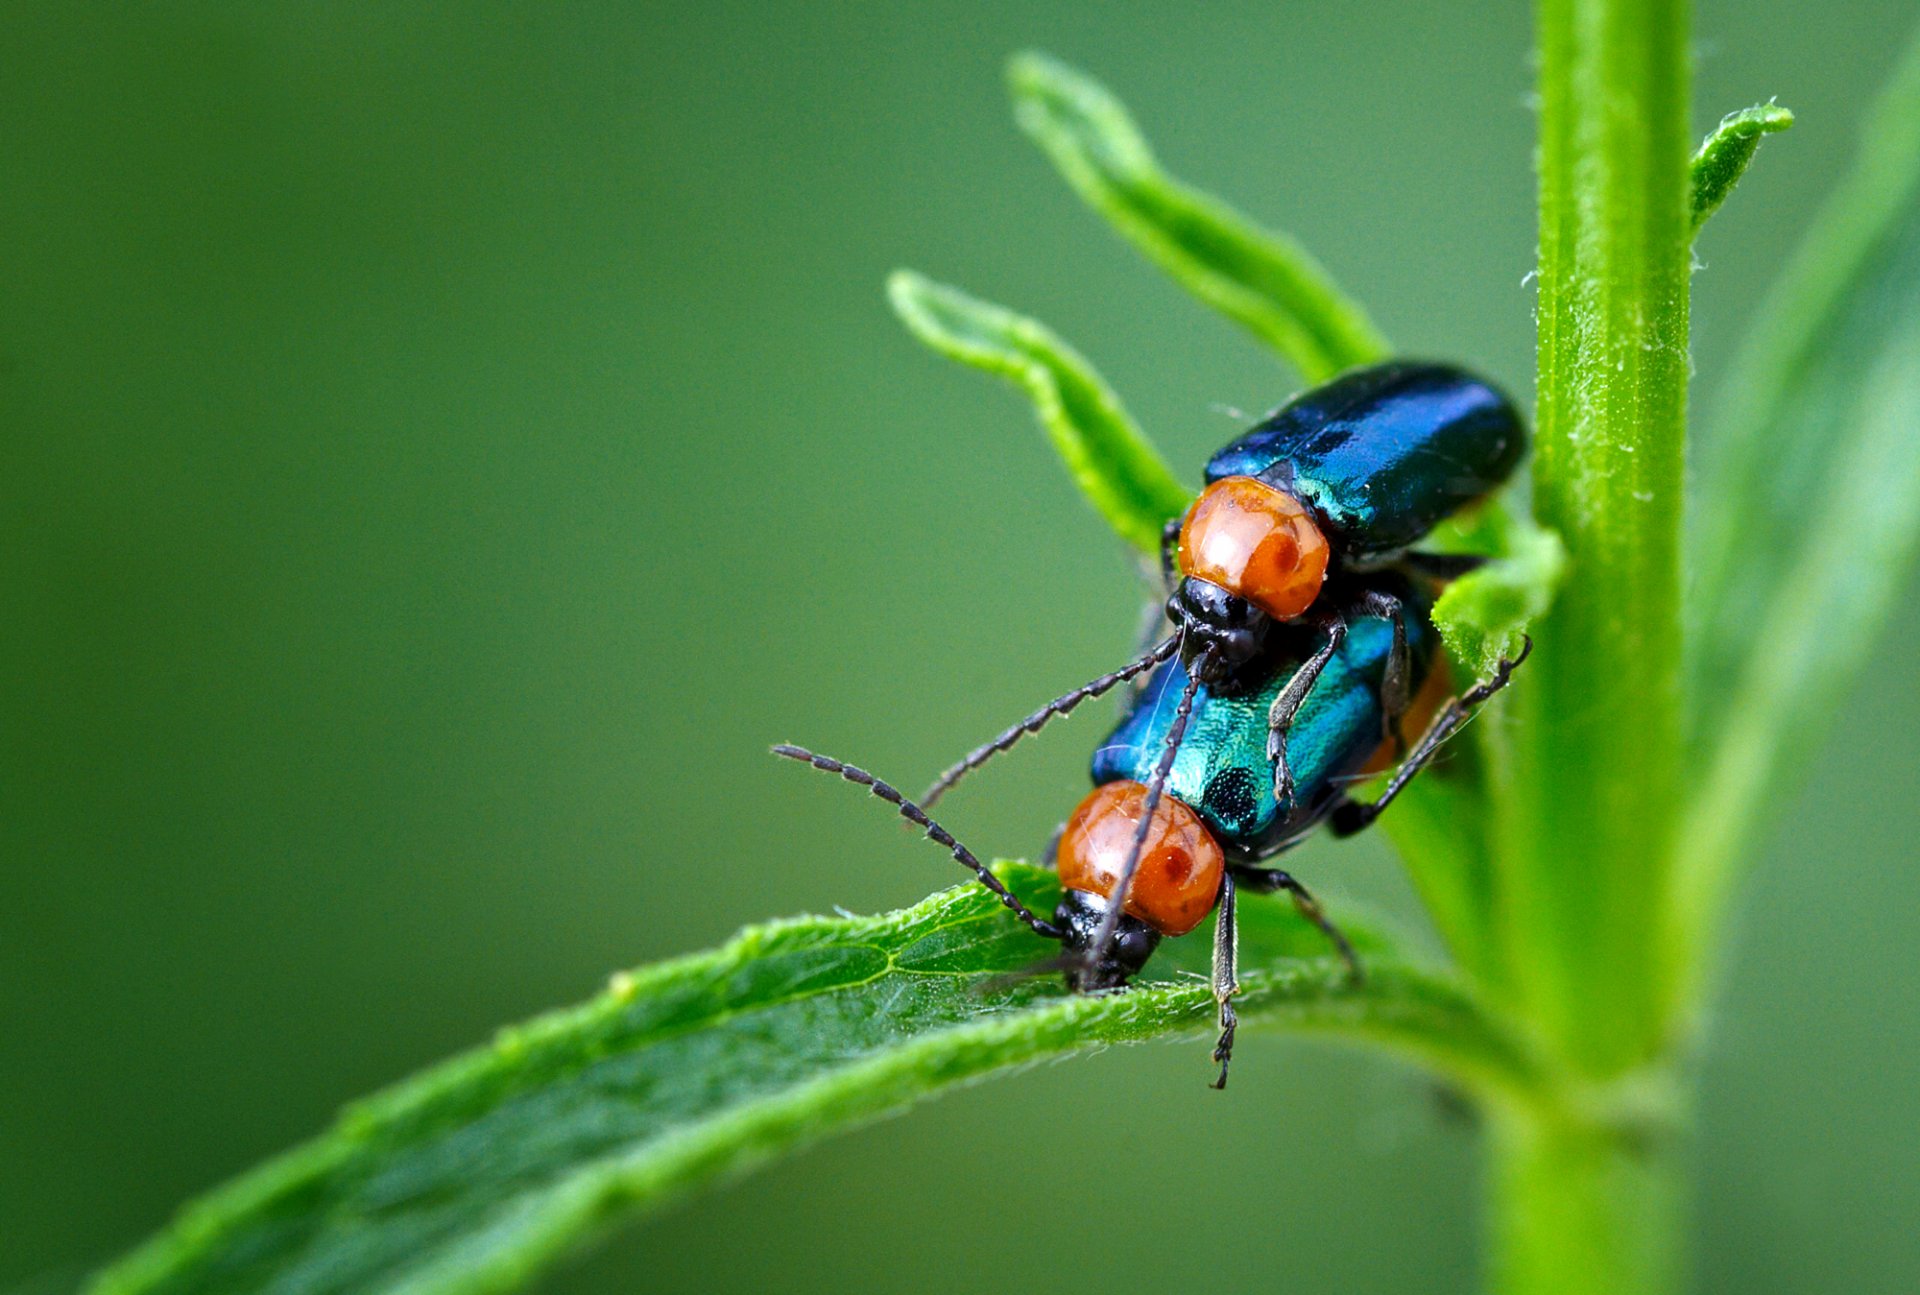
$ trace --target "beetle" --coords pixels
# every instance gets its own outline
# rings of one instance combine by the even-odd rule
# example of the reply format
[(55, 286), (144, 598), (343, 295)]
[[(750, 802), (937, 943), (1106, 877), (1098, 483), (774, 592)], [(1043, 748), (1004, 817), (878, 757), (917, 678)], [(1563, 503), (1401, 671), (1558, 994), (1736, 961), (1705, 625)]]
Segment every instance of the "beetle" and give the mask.
[[(1298, 627), (1284, 628), (1264, 639), (1260, 683), (1219, 692), (1203, 682), (1205, 670), (1188, 668), (1177, 633), (1131, 664), (1044, 706), (988, 745), (1000, 750), (1081, 701), (1146, 672), (1150, 678), (1092, 760), (1093, 791), (1083, 799), (1048, 848), (1065, 892), (1050, 921), (1034, 913), (920, 805), (862, 768), (796, 746), (778, 745), (773, 752), (864, 786), (946, 848), (1035, 933), (1060, 943), (1068, 987), (1079, 993), (1122, 988), (1143, 968), (1162, 938), (1187, 934), (1218, 909), (1212, 982), (1219, 1020), (1217, 1089), (1225, 1086), (1236, 1031), (1235, 908), (1237, 889), (1285, 893), (1331, 941), (1357, 980), (1362, 972), (1352, 947), (1305, 887), (1286, 870), (1260, 865), (1299, 843), (1324, 821), (1339, 837), (1361, 831), (1378, 817), (1476, 707), (1506, 685), (1524, 650), (1459, 697), (1443, 700), (1447, 676), (1430, 622), (1431, 591), (1397, 572), (1368, 579), (1369, 589), (1411, 612), (1402, 627), (1383, 609), (1356, 618), (1308, 683), (1294, 710), (1296, 771), (1285, 793), (1278, 792), (1267, 741), (1269, 714), (1311, 653)], [(1389, 766), (1423, 707), (1390, 712), (1383, 687), (1396, 651), (1430, 705), (1428, 718), (1377, 800), (1363, 803), (1348, 794), (1353, 782)]]
[[(1260, 866), (1325, 823), (1336, 836), (1360, 831), (1376, 819), (1475, 708), (1505, 686), (1532, 642), (1464, 693), (1441, 704), (1446, 677), (1429, 618), (1436, 587), (1482, 560), (1411, 550), (1436, 524), (1498, 489), (1526, 451), (1525, 427), (1511, 402), (1493, 386), (1454, 365), (1400, 360), (1351, 371), (1286, 403), (1210, 458), (1202, 493), (1163, 529), (1160, 556), (1170, 634), (1135, 660), (1049, 702), (945, 770), (918, 803), (858, 767), (790, 745), (774, 751), (868, 788), (951, 852), (1035, 932), (1060, 943), (1069, 987), (1082, 992), (1119, 988), (1140, 971), (1162, 937), (1183, 935), (1218, 908), (1213, 982), (1222, 1031), (1215, 1052), (1224, 1086), (1234, 1033), (1234, 906), (1237, 887), (1286, 892), (1360, 976), (1352, 947), (1302, 885), (1285, 870)], [(1065, 894), (1051, 921), (1034, 914), (926, 811), (967, 773), (1082, 703), (1144, 676), (1135, 704), (1093, 761), (1094, 789), (1063, 826), (1048, 854), (1059, 867)], [(1346, 789), (1405, 752), (1377, 801), (1355, 802)], [(1431, 721), (1409, 745), (1415, 692), (1429, 694)]]
[(1445, 578), (1472, 568), (1475, 559), (1407, 551), (1444, 519), (1487, 496), (1507, 479), (1527, 449), (1525, 426), (1516, 408), (1497, 388), (1457, 366), (1398, 360), (1353, 370), (1284, 404), (1209, 459), (1202, 494), (1163, 530), (1160, 566), (1169, 589), (1167, 615), (1180, 630), (1182, 657), (1215, 690), (1243, 690), (1264, 682), (1261, 647), (1278, 626), (1303, 621), (1314, 628), (1320, 647), (1303, 660), (1297, 686), (1276, 694), (1268, 722), (1276, 792), (1284, 800), (1291, 766), (1287, 753), (1287, 732), (1315, 674), (1332, 662), (1349, 627), (1357, 617), (1385, 617), (1396, 630), (1382, 685), (1387, 714), (1398, 714), (1411, 686), (1406, 607), (1378, 583), (1349, 577), (1398, 566)]

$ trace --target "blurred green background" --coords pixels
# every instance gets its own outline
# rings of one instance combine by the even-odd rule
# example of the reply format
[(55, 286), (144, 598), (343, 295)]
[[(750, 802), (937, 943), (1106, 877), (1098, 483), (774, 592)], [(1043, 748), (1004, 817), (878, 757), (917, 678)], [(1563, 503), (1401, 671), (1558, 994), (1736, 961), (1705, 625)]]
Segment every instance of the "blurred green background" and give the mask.
[[(1016, 398), (917, 350), (883, 309), (883, 273), (905, 263), (1041, 315), (1097, 360), (1176, 461), (1191, 468), (1235, 427), (1215, 406), (1268, 407), (1293, 380), (1146, 268), (1082, 210), (1008, 123), (1000, 62), (1031, 43), (1088, 66), (1130, 100), (1174, 169), (1300, 234), (1406, 349), (1478, 362), (1525, 391), (1531, 364), (1531, 123), (1523, 4), (1067, 5), (953, 0), (931, 5), (175, 5), (117, 13), (19, 2), (0, 9), (0, 966), (0, 1291), (56, 1291), (159, 1224), (173, 1204), (318, 1128), (341, 1102), (601, 983), (609, 969), (715, 943), (742, 921), (805, 909), (893, 907), (958, 877), (851, 795), (766, 758), (769, 741), (802, 739), (913, 784), (1032, 704), (1120, 660), (1140, 609), (1131, 562), (1072, 492)], [(1204, 1049), (1134, 1049), (989, 1085), (828, 1145), (646, 1225), (548, 1282), (554, 1291), (1157, 1288), (1465, 1291), (1473, 1278), (1473, 1149), (1412, 1076), (1369, 1057), (1256, 1036), (1225, 1099), (1207, 1090)], [(1705, 1076), (1699, 1259), (1709, 1292), (1920, 1289), (1920, 1133), (1912, 860), (1920, 721), (1910, 600), (1746, 896)], [(1843, 166), (1860, 112), (1913, 22), (1911, 3), (1702, 5), (1697, 122), (1774, 94), (1801, 114), (1702, 240), (1695, 353), (1703, 403), (1761, 289)], [(947, 817), (981, 851), (1029, 852), (1079, 796), (1099, 719), (1076, 720), (979, 779)], [(1325, 891), (1408, 908), (1379, 844), (1314, 845), (1297, 869)], [(1082, 1134), (1091, 1110), (1136, 1112), (1123, 1145), (1090, 1153)], [(1088, 1215), (1087, 1179), (1114, 1185)]]

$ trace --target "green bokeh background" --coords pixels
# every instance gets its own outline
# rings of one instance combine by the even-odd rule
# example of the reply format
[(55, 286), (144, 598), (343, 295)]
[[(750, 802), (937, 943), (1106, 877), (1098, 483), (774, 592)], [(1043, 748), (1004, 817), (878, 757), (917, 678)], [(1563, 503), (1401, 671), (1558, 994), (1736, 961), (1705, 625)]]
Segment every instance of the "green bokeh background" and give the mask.
[[(1036, 701), (1119, 660), (1140, 608), (1131, 562), (1072, 492), (1016, 399), (917, 350), (882, 307), (883, 273), (905, 263), (1041, 315), (1096, 358), (1177, 463), (1191, 465), (1292, 379), (1146, 268), (1079, 207), (1008, 123), (1000, 61), (1030, 43), (1089, 66), (1129, 98), (1173, 167), (1300, 234), (1407, 349), (1478, 362), (1524, 391), (1531, 362), (1531, 127), (1525, 6), (1455, 4), (1066, 5), (953, 0), (935, 5), (177, 5), (119, 12), (11, 3), (0, 20), (0, 1165), (0, 1290), (55, 1291), (157, 1225), (173, 1204), (316, 1129), (341, 1102), (598, 984), (611, 969), (714, 943), (743, 921), (804, 909), (892, 907), (956, 878), (850, 795), (765, 758), (769, 741), (804, 740), (914, 783)], [(645, 1225), (549, 1281), (554, 1291), (1137, 1288), (1465, 1291), (1473, 1280), (1474, 1153), (1413, 1076), (1369, 1057), (1256, 1036), (1225, 1099), (1205, 1089), (1204, 1049), (1138, 1048), (989, 1085), (823, 1147)], [(1708, 1292), (1920, 1289), (1916, 836), (1916, 617), (1908, 603), (1745, 898), (1705, 1076), (1699, 1259)], [(1801, 114), (1702, 240), (1695, 353), (1704, 402), (1764, 284), (1841, 170), (1861, 111), (1914, 20), (1911, 2), (1703, 4), (1697, 121), (1774, 94)], [(1076, 721), (979, 779), (948, 820), (983, 851), (1029, 851), (1079, 795), (1096, 721)], [(1378, 844), (1314, 845), (1297, 869), (1329, 893), (1408, 904)], [(1131, 1111), (1115, 1146), (1085, 1133)]]

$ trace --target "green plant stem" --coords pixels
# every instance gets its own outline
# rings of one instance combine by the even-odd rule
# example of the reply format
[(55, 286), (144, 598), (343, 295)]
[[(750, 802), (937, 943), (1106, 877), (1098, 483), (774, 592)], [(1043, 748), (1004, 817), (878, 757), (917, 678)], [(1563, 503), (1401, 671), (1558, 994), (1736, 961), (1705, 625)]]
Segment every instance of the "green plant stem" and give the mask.
[(1690, 237), (1687, 28), (1685, 0), (1542, 0), (1539, 10), (1541, 65), (1539, 380), (1534, 490), (1537, 515), (1564, 540), (1570, 568), (1553, 616), (1541, 623), (1537, 650), (1515, 692), (1499, 849), (1506, 938), (1514, 965), (1527, 968), (1520, 1007), (1575, 1072), (1597, 1079), (1644, 1065), (1662, 1047), (1672, 975), (1661, 965), (1667, 870), (1680, 771), (1680, 558)]
[[(1537, 518), (1565, 541), (1568, 575), (1491, 750), (1495, 761), (1495, 919), (1515, 976), (1498, 990), (1564, 1068), (1568, 1090), (1608, 1091), (1661, 1065), (1672, 1044), (1673, 949), (1665, 937), (1681, 758), (1681, 534), (1691, 232), (1688, 17), (1686, 0), (1539, 0), (1541, 117), (1537, 425), (1533, 493)], [(1572, 1114), (1499, 1114), (1489, 1147), (1494, 1288), (1513, 1295), (1667, 1291), (1678, 1281), (1684, 1175), (1674, 1152), (1612, 1122), (1583, 1118), (1579, 1102), (1540, 1107)]]
[(1493, 1288), (1511, 1292), (1552, 1292), (1556, 1295), (1656, 1295), (1680, 1285), (1684, 1263), (1685, 1143), (1675, 1136), (1636, 1137), (1619, 1129), (1530, 1111), (1503, 1112), (1488, 1133), (1492, 1167), (1489, 1181), (1491, 1234), (1488, 1243)]

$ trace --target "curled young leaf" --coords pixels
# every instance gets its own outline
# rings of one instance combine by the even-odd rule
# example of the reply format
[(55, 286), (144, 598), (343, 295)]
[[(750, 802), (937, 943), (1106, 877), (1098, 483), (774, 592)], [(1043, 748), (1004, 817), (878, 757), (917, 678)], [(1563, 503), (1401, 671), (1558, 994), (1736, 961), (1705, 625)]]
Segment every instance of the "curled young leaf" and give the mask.
[(1091, 364), (1050, 330), (1035, 321), (909, 271), (898, 271), (888, 279), (888, 294), (896, 312), (912, 332), (932, 349), (962, 362), (1009, 379), (1026, 391), (1054, 446), (1081, 491), (1121, 537), (1147, 553), (1158, 553), (1163, 524), (1186, 508), (1191, 498)]
[(1474, 674), (1485, 675), (1503, 658), (1511, 659), (1520, 651), (1527, 628), (1547, 612), (1566, 571), (1566, 553), (1558, 535), (1533, 523), (1523, 512), (1490, 505), (1476, 516), (1470, 550), (1489, 554), (1489, 563), (1453, 581), (1434, 605), (1433, 619), (1453, 660)]
[(1690, 162), (1692, 228), (1697, 231), (1727, 198), (1744, 173), (1764, 135), (1784, 131), (1794, 123), (1792, 111), (1771, 102), (1727, 114), (1702, 143)]

